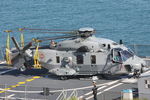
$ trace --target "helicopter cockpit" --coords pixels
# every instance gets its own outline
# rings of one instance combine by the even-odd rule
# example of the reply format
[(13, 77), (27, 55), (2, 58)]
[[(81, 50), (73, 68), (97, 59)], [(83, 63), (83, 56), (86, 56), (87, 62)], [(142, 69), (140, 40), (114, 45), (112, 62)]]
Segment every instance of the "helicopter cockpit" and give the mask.
[(113, 61), (115, 62), (122, 63), (126, 61), (128, 59), (134, 56), (134, 54), (130, 49), (124, 50), (120, 48), (116, 48), (112, 49), (112, 50), (111, 54), (112, 52)]

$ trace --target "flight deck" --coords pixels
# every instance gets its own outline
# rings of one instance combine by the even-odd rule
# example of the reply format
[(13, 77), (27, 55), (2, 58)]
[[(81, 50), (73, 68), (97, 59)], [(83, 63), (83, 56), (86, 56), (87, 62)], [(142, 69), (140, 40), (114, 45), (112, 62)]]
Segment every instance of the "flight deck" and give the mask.
[[(60, 100), (59, 97), (61, 97), (62, 93), (67, 99), (70, 95), (74, 95), (80, 98), (83, 98), (87, 100), (91, 100), (93, 99), (92, 90), (92, 78), (76, 78), (65, 80), (61, 80), (57, 77), (52, 75), (48, 75), (46, 70), (45, 69), (41, 70), (37, 69), (30, 70), (25, 72), (21, 72), (15, 69), (9, 68), (5, 68), (5, 66), (1, 65), (0, 68), (0, 98), (2, 99), (6, 98), (12, 100), (22, 100), (26, 98), (26, 99), (33, 100)], [(121, 97), (121, 91), (124, 89), (128, 89), (137, 88), (137, 80), (135, 79), (121, 78), (123, 79), (116, 79), (110, 80), (100, 79), (96, 81), (97, 83), (96, 82), (98, 89), (98, 96), (99, 100), (119, 100)], [(44, 89), (48, 89), (49, 93), (48, 95), (44, 95), (43, 92)]]

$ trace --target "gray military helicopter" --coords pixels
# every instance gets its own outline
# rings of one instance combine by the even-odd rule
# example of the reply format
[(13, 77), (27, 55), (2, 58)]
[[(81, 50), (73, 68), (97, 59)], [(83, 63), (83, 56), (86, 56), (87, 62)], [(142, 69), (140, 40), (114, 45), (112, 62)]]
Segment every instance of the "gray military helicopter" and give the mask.
[[(47, 41), (51, 41), (45, 46), (40, 46), (38, 50), (39, 54), (39, 58), (38, 60), (42, 67), (48, 69), (50, 73), (59, 76), (63, 79), (72, 76), (88, 76), (101, 75), (106, 76), (111, 75), (109, 76), (116, 75), (129, 74), (135, 71), (136, 69), (142, 72), (145, 70), (143, 70), (146, 65), (145, 61), (141, 58), (135, 55), (132, 50), (131, 50), (125, 46), (124, 45), (120, 39), (120, 43), (117, 43), (111, 40), (104, 38), (98, 38), (94, 36), (95, 30), (92, 28), (87, 27), (85, 28), (81, 28), (77, 31), (69, 32), (67, 33), (71, 33), (68, 35), (51, 37), (41, 38), (43, 37), (34, 39), (23, 48), (20, 47), (14, 37), (12, 37), (12, 40), (15, 45), (16, 48), (12, 48), (11, 51), (11, 59), (13, 66), (17, 68), (22, 71), (24, 71), (29, 68), (32, 68), (34, 64), (33, 57), (33, 56), (36, 51), (36, 47), (31, 44), (37, 43), (34, 41), (42, 42)], [(57, 44), (55, 41), (53, 40), (57, 40)]]

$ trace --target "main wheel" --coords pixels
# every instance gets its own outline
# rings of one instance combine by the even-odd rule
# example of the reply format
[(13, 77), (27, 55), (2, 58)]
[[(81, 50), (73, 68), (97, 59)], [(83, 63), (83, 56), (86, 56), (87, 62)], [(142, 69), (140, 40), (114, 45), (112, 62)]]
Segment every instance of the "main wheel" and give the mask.
[(23, 72), (27, 69), (26, 68), (24, 65), (22, 66), (18, 69), (22, 72)]
[(61, 76), (60, 79), (63, 80), (67, 80), (68, 79), (67, 76)]

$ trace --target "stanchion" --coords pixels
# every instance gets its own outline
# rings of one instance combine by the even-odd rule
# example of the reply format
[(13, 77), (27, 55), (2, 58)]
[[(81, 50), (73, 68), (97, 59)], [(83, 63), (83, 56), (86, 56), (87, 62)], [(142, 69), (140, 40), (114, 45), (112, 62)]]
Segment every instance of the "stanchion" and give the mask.
[(41, 69), (41, 66), (38, 60), (39, 60), (39, 54), (38, 50), (39, 46), (39, 42), (38, 44), (35, 51), (34, 56), (34, 68), (39, 69)]
[(17, 29), (21, 32), (20, 38), (21, 42), (21, 47), (24, 47), (24, 39), (23, 28), (21, 28)]
[(6, 62), (9, 66), (11, 64), (10, 53), (10, 32), (13, 32), (10, 30), (5, 30), (4, 32), (8, 33), (7, 34), (6, 49)]

